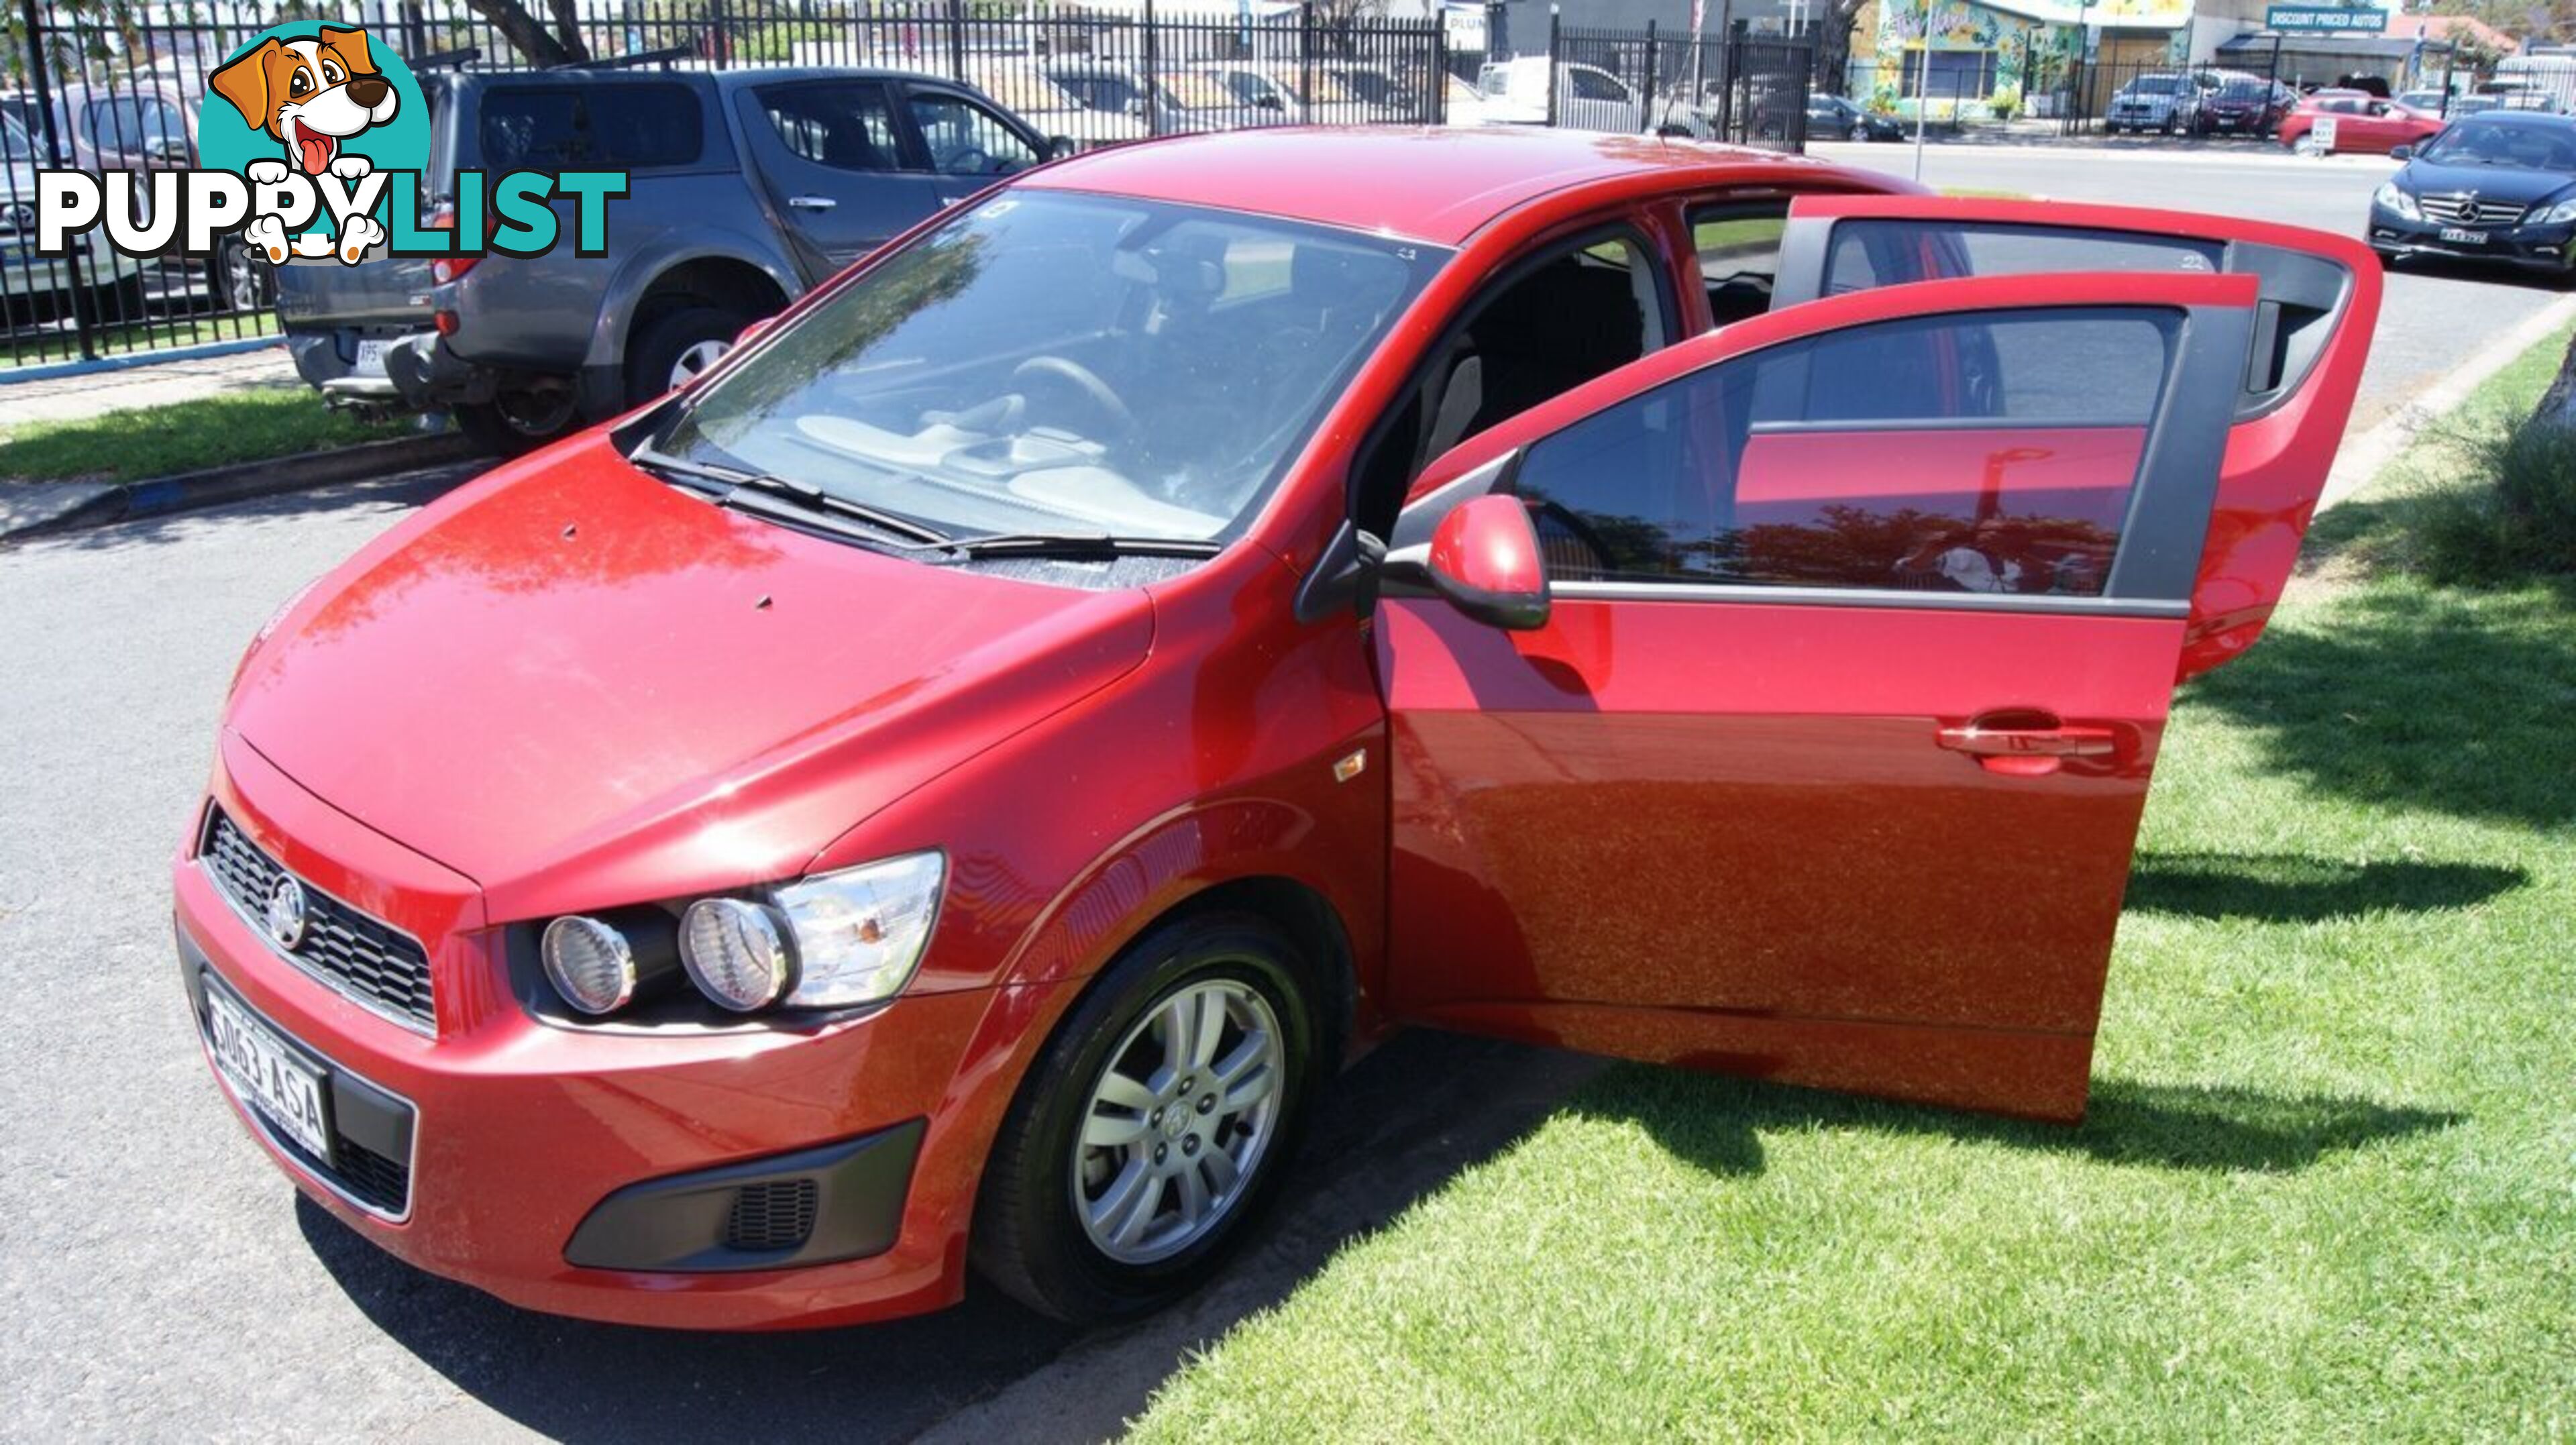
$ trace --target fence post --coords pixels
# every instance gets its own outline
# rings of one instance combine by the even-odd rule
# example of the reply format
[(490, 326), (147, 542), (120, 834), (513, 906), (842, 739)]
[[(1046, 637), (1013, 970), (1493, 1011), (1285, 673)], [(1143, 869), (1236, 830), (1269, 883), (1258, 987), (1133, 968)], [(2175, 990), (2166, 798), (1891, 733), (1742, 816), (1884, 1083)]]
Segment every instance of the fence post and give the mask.
[[(48, 166), (60, 170), (66, 165), (51, 102), (51, 84), (44, 43), (44, 15), (37, 0), (22, 0), (23, 21), (26, 27), (30, 78)], [(90, 316), (81, 299), (84, 290), (83, 257), (78, 246), (65, 251), (70, 283), (68, 299), (81, 360), (97, 360)]]
[(1142, 11), (1142, 67), (1148, 136), (1161, 135), (1159, 104), (1159, 48), (1154, 0), (1144, 0)]
[[(1315, 42), (1314, 11), (1311, 0), (1303, 0), (1298, 11), (1299, 58), (1298, 101), (1300, 106), (1311, 109), (1314, 105), (1313, 63)], [(1310, 119), (1310, 114), (1301, 112), (1300, 119)]]
[(949, 43), (949, 78), (962, 81), (965, 77), (965, 23), (964, 0), (947, 0)]
[(1561, 17), (1558, 6), (1551, 4), (1549, 14), (1548, 65), (1546, 79), (1547, 94), (1545, 118), (1547, 126), (1554, 128), (1558, 122), (1557, 74), (1562, 52)]
[(727, 57), (731, 46), (727, 28), (728, 21), (723, 0), (709, 0), (710, 30), (710, 60), (713, 68), (719, 70), (728, 68)]
[(1640, 120), (1642, 133), (1651, 134), (1655, 131), (1654, 111), (1656, 104), (1656, 93), (1658, 61), (1657, 22), (1651, 17), (1646, 21), (1645, 59), (1642, 113)]
[(1449, 78), (1449, 59), (1446, 22), (1442, 15), (1435, 13), (1433, 20), (1431, 59), (1429, 125), (1441, 126), (1447, 123), (1446, 100)]

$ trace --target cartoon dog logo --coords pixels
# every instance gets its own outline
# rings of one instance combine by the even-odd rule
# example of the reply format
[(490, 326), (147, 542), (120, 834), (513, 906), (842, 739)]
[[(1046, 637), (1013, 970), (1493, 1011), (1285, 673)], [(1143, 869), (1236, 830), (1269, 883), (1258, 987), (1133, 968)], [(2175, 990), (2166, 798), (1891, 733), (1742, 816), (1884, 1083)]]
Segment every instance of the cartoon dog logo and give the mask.
[[(283, 144), (286, 161), (254, 161), (246, 172), (253, 182), (275, 182), (289, 174), (289, 162), (308, 177), (329, 174), (352, 183), (370, 173), (373, 164), (363, 155), (341, 154), (344, 142), (394, 118), (400, 102), (393, 84), (377, 69), (365, 31), (323, 26), (312, 39), (284, 40), (272, 37), (211, 73), (209, 87), (238, 110), (252, 129), (264, 131)], [(303, 249), (291, 243), (276, 216), (263, 214), (244, 227), (243, 236), (278, 265)], [(348, 220), (336, 242), (343, 261), (354, 262), (387, 237), (382, 223), (360, 215)]]

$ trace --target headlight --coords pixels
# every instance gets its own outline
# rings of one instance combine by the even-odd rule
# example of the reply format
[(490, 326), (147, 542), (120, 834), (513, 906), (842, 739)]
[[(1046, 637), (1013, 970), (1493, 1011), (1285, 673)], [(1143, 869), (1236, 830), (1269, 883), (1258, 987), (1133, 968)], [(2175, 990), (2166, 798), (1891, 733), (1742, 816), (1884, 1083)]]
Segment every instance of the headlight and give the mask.
[(548, 980), (567, 1004), (584, 1013), (600, 1017), (623, 1007), (655, 981), (671, 973), (676, 965), (673, 923), (667, 912), (650, 908), (621, 910), (606, 917), (572, 915), (554, 919), (543, 932), (539, 953)]
[(791, 1007), (833, 1007), (872, 1003), (895, 995), (910, 981), (934, 924), (944, 878), (944, 858), (938, 852), (923, 852), (787, 884), (772, 891), (771, 899), (792, 932), (796, 978), (784, 1001)]
[(2420, 221), (2423, 217), (2413, 196), (2390, 181), (2380, 185), (2374, 193), (2374, 202), (2383, 208), (2391, 211), (2406, 219)]
[(684, 916), (680, 934), (680, 953), (690, 979), (714, 1002), (741, 1013), (755, 1011), (777, 1000), (791, 985), (795, 967), (782, 926), (766, 905), (753, 901), (727, 898), (702, 900), (691, 905)]
[(2552, 205), (2532, 219), (2534, 224), (2559, 224), (2576, 222), (2576, 196), (2571, 196)]

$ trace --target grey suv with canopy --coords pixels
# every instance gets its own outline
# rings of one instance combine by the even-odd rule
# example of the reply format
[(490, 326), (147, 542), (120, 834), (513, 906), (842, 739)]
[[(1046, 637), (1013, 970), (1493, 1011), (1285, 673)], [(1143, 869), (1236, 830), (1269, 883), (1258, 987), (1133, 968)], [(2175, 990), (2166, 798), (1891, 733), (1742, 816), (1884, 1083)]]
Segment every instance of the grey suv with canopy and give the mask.
[(968, 85), (891, 70), (765, 69), (722, 73), (612, 71), (434, 72), (421, 76), (432, 114), (432, 155), (422, 178), (422, 213), (435, 225), (460, 170), (627, 170), (629, 195), (610, 204), (607, 255), (582, 258), (567, 245), (541, 257), (294, 263), (279, 274), (279, 310), (299, 372), (335, 404), (390, 410), (445, 410), (492, 451), (522, 451), (647, 401), (714, 362), (742, 331), (916, 222), (1052, 155), (1058, 146)]

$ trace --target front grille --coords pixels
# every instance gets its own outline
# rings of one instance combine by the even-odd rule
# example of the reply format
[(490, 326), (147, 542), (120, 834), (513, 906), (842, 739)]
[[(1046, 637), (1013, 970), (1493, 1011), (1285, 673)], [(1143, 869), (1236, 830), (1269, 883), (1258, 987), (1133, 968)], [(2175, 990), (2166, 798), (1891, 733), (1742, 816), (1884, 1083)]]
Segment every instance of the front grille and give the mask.
[(2428, 220), (2451, 225), (2496, 227), (2512, 225), (2521, 220), (2525, 207), (2519, 203), (2484, 201), (2465, 195), (2434, 196), (2425, 194), (2417, 199), (2422, 212)]
[(766, 1252), (800, 1248), (812, 1234), (818, 1212), (819, 1188), (812, 1178), (752, 1184), (738, 1190), (726, 1224), (726, 1247), (743, 1252)]
[[(302, 939), (290, 950), (270, 940), (270, 944), (321, 982), (396, 1021), (425, 1032), (434, 1030), (434, 1007), (430, 971), (425, 950), (416, 940), (298, 880), (304, 889), (307, 920)], [(273, 891), (290, 873), (261, 850), (218, 808), (210, 808), (207, 831), (199, 853), (209, 875), (253, 928), (268, 938), (263, 918)]]

